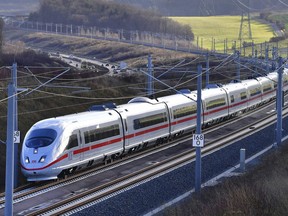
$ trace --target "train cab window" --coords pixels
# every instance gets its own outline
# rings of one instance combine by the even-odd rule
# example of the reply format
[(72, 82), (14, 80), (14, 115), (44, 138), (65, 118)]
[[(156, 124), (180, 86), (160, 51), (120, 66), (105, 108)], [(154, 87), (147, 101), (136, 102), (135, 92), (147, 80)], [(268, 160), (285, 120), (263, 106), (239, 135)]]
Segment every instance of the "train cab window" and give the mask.
[(28, 135), (27, 140), (25, 143), (26, 147), (31, 148), (39, 148), (48, 146), (53, 143), (57, 136), (57, 132), (55, 130), (51, 129), (36, 129), (32, 131), (30, 131), (32, 132)]
[(78, 143), (77, 134), (72, 134), (69, 139), (68, 146), (67, 144), (67, 149), (70, 149), (78, 146)]
[(234, 100), (234, 95), (231, 95), (230, 98), (231, 103), (234, 103), (235, 99)]

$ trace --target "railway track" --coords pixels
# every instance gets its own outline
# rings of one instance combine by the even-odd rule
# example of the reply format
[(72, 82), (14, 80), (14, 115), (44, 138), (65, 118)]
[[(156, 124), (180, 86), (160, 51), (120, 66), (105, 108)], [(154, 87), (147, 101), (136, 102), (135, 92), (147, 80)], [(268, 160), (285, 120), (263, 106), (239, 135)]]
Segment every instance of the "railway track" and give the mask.
[[(69, 198), (70, 199), (63, 200), (48, 207), (34, 212), (27, 215), (70, 215), (84, 208), (88, 207), (118, 194), (124, 191), (150, 180), (151, 179), (156, 178), (178, 167), (183, 166), (194, 161), (196, 156), (195, 149), (186, 151), (142, 169), (109, 182), (100, 186), (78, 194)], [(235, 140), (242, 138), (248, 134), (251, 134), (251, 130), (260, 130), (275, 121), (275, 114), (271, 114), (263, 119), (248, 125), (244, 128), (232, 132), (224, 136), (206, 144), (202, 151), (203, 155), (210, 153), (219, 149)], [(283, 116), (288, 116), (288, 109), (286, 108), (283, 112)]]
[[(174, 167), (181, 166), (185, 163), (193, 161), (195, 154), (193, 149), (187, 150), (167, 159), (153, 164), (140, 170), (100, 185), (94, 188), (85, 191), (59, 202), (63, 207), (59, 208), (59, 204), (52, 204), (38, 211), (33, 211), (28, 214), (34, 215), (45, 214), (45, 212), (56, 212), (55, 214), (63, 213), (65, 211), (73, 211), (74, 206), (81, 206), (85, 203), (96, 202), (101, 199), (126, 188), (134, 184), (138, 184), (148, 178), (164, 172)], [(100, 175), (100, 174), (121, 166), (128, 163), (132, 163), (140, 158), (144, 158), (161, 151), (171, 148), (178, 145), (178, 143), (184, 142), (192, 138), (190, 137), (182, 137), (181, 140), (169, 143), (169, 145), (164, 145), (135, 154), (114, 163), (109, 164), (103, 167), (92, 169), (55, 182), (46, 183), (37, 185), (31, 185), (29, 184), (22, 188), (17, 188), (14, 194), (14, 204), (16, 204), (48, 192), (54, 191), (59, 188), (79, 182), (88, 177)], [(225, 137), (221, 136), (215, 139), (216, 135), (212, 135), (214, 138), (210, 139), (208, 134), (211, 133), (222, 126), (218, 125), (214, 128), (212, 127), (204, 131), (211, 142), (206, 143), (206, 147), (202, 150), (204, 154), (214, 150), (230, 142), (231, 141), (243, 136), (243, 132), (247, 133), (251, 133), (251, 130), (259, 130), (262, 126), (256, 125), (264, 122), (264, 119), (272, 118), (275, 114), (271, 113), (265, 117), (262, 117), (257, 124), (254, 122), (243, 129), (229, 133)], [(246, 118), (254, 113), (259, 112), (259, 110), (255, 110), (248, 115), (242, 116), (235, 118), (228, 122), (223, 123), (223, 127), (228, 124), (231, 124), (241, 118)], [(4, 198), (4, 194), (1, 194), (0, 199), (0, 214), (5, 202)], [(287, 107), (283, 113), (287, 114)], [(266, 107), (260, 107), (261, 111)], [(266, 111), (262, 111), (262, 113), (266, 113)], [(240, 130), (242, 133), (239, 134)]]

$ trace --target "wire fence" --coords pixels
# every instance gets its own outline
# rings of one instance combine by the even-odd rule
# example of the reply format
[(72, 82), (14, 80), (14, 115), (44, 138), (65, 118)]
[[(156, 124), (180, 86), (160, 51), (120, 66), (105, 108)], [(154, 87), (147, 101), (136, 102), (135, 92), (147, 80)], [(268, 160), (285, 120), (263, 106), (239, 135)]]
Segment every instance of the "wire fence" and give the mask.
[[(267, 49), (268, 51), (268, 56), (272, 58), (276, 50), (277, 54), (275, 55), (288, 58), (288, 45), (284, 48), (279, 46), (278, 42), (271, 43), (267, 42), (256, 44), (251, 40), (246, 41), (236, 40), (229, 40), (227, 39), (220, 41), (215, 38), (202, 38), (196, 37), (194, 40), (187, 36), (183, 35), (176, 35), (164, 33), (159, 33), (144, 31), (132, 30), (116, 29), (95, 27), (97, 26), (89, 27), (85, 26), (49, 23), (22, 21), (10, 20), (5, 23), (11, 27), (23, 29), (38, 32), (44, 32), (61, 35), (67, 35), (74, 36), (113, 41), (118, 41), (133, 44), (137, 44), (179, 51), (189, 52), (197, 54), (216, 53), (228, 54), (235, 53), (235, 51), (240, 51), (241, 56), (254, 57), (263, 57), (267, 55)], [(207, 43), (209, 48), (207, 48)]]

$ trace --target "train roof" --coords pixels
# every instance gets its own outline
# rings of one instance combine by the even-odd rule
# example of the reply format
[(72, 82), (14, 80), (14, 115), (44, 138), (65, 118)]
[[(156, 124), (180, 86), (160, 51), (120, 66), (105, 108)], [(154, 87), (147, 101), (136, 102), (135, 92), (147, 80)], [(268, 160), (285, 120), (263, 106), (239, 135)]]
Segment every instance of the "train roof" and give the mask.
[(122, 114), (123, 112), (128, 114), (130, 115), (134, 115), (139, 114), (144, 112), (142, 111), (154, 111), (158, 110), (163, 109), (164, 105), (164, 104), (154, 99), (151, 99), (143, 97), (144, 98), (138, 98), (130, 100), (128, 104), (123, 104), (118, 106), (116, 109), (118, 111)]
[(249, 80), (244, 80), (240, 82), (244, 84), (242, 85), (248, 86), (246, 87), (255, 86), (260, 86), (259, 80), (258, 82), (256, 79), (247, 79)]
[(73, 129), (73, 126), (76, 123), (80, 124), (85, 127), (94, 124), (100, 124), (109, 121), (114, 121), (120, 118), (119, 117), (119, 116), (115, 111), (111, 110), (108, 110), (104, 111), (89, 111), (73, 114), (58, 117), (45, 119), (38, 122), (33, 125), (33, 128), (42, 128), (47, 127), (57, 129), (61, 129), (68, 127), (72, 127)]
[(207, 98), (217, 96), (224, 95), (226, 94), (223, 88), (221, 87), (217, 87), (219, 88), (215, 88), (203, 89), (201, 95), (202, 100)]
[(195, 92), (192, 92), (188, 94), (187, 93), (181, 94), (182, 93), (166, 96), (157, 98), (158, 100), (158, 101), (167, 103), (168, 105), (172, 105), (174, 106), (180, 104), (187, 103), (196, 102), (197, 98), (197, 94), (196, 96)]
[(234, 92), (234, 93), (238, 91), (241, 91), (246, 90), (245, 84), (244, 86), (241, 82), (238, 83), (230, 83), (223, 85), (223, 88), (227, 91), (231, 93)]

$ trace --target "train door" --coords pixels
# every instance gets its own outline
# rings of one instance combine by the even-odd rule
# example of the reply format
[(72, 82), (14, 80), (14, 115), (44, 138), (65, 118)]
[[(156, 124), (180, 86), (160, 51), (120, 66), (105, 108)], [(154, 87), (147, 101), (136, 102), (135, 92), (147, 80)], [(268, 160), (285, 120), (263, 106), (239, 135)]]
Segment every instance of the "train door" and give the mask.
[(83, 160), (83, 145), (79, 130), (75, 131), (70, 135), (69, 140), (67, 147), (68, 153), (68, 160), (73, 161), (79, 161)]
[(123, 149), (125, 152), (125, 146), (129, 146), (129, 141), (130, 143), (129, 139), (128, 134), (129, 136), (129, 131), (127, 123), (127, 117), (125, 116), (122, 117), (123, 125), (123, 139), (124, 137), (123, 142)]

